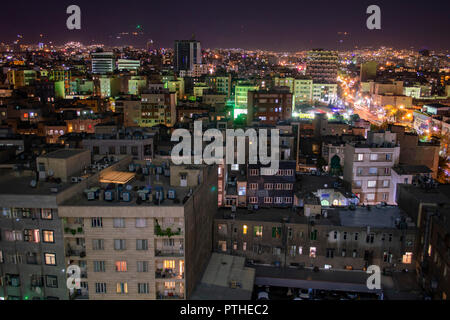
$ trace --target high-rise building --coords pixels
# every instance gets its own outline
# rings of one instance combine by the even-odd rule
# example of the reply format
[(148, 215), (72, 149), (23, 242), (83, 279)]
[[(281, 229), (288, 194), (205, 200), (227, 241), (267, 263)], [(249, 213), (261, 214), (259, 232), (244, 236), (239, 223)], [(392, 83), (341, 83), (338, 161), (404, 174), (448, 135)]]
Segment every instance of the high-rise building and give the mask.
[(181, 70), (190, 71), (194, 69), (194, 64), (201, 64), (202, 62), (201, 46), (199, 41), (193, 40), (176, 40), (174, 50), (174, 68), (176, 72)]
[(337, 81), (338, 55), (336, 51), (332, 51), (321, 49), (314, 49), (308, 52), (307, 61), (306, 75), (310, 76), (314, 82), (321, 83), (334, 83)]
[(367, 61), (369, 62), (362, 63), (360, 67), (360, 80), (361, 82), (365, 82), (369, 80), (374, 80), (376, 79), (377, 69), (377, 62), (375, 61)]
[(292, 115), (293, 101), (292, 93), (289, 92), (288, 88), (281, 87), (270, 91), (248, 91), (248, 103), (247, 124), (251, 125), (252, 121), (258, 121), (262, 124), (275, 124), (279, 121), (290, 119)]
[(140, 60), (119, 59), (118, 59), (118, 70), (121, 71), (126, 70), (130, 71), (134, 70), (136, 71), (140, 69), (141, 65), (141, 64)]
[(97, 74), (105, 74), (114, 72), (115, 66), (115, 62), (114, 53), (112, 52), (97, 52), (91, 54), (92, 62), (92, 73)]

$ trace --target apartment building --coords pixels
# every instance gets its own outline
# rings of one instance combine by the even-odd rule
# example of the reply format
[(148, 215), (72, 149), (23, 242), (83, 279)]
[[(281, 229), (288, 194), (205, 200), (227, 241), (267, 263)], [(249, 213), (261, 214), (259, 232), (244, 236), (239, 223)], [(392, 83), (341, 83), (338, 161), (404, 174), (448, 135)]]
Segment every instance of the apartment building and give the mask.
[[(16, 170), (3, 170), (1, 175), (0, 192), (0, 206), (1, 210), (0, 221), (0, 299), (13, 300), (51, 300), (56, 299), (67, 300), (69, 296), (66, 284), (66, 275), (67, 267), (64, 246), (64, 232), (63, 223), (58, 208), (60, 204), (87, 187), (92, 179), (98, 179), (99, 170), (96, 163), (91, 163), (90, 153), (86, 150), (72, 149), (64, 149), (49, 153), (36, 159), (36, 164), (30, 164), (29, 169), (24, 168)], [(113, 168), (118, 160), (109, 159), (104, 165)], [(88, 164), (87, 170), (83, 169)]]
[(394, 186), (392, 182), (392, 168), (399, 163), (400, 147), (396, 141), (396, 134), (388, 131), (386, 132), (369, 132), (368, 140), (364, 142), (351, 142), (346, 144), (344, 155), (344, 180), (351, 185), (351, 189), (359, 198), (361, 203), (368, 204), (375, 204), (383, 202), (390, 204), (395, 204), (395, 200), (393, 197)]
[[(118, 129), (111, 133), (99, 133), (89, 135), (84, 139), (82, 141), (83, 148), (91, 151), (92, 155), (99, 155), (103, 154), (114, 155), (131, 155), (134, 159), (141, 160), (151, 160), (154, 156), (155, 146), (154, 142), (156, 133), (152, 132), (148, 132), (143, 130), (133, 129)], [(97, 133), (97, 128), (101, 128), (103, 126), (96, 126)]]
[(257, 121), (262, 124), (275, 124), (279, 121), (290, 119), (292, 115), (293, 102), (291, 93), (286, 89), (277, 88), (269, 91), (248, 91), (247, 116), (247, 125), (251, 125), (252, 121)]
[(70, 297), (98, 300), (188, 299), (199, 281), (208, 263), (211, 252), (213, 218), (215, 213), (211, 208), (217, 208), (217, 166), (170, 166), (166, 163), (150, 164), (144, 161), (129, 161), (113, 170), (102, 172), (97, 181), (91, 184), (90, 188), (73, 196), (60, 206), (59, 213), (67, 222), (67, 228), (81, 232), (66, 233), (64, 237), (67, 264), (79, 265), (83, 275), (81, 280), (87, 284), (84, 291), (73, 290)]
[(264, 166), (259, 164), (249, 164), (247, 167), (247, 189), (246, 194), (247, 200), (247, 204), (256, 207), (292, 207), (294, 196), (294, 190), (296, 161), (279, 161), (279, 168), (274, 175), (262, 175), (261, 170), (268, 169)]
[(340, 270), (363, 270), (373, 264), (378, 265), (381, 269), (394, 270), (401, 270), (413, 267), (415, 259), (413, 252), (415, 244), (415, 225), (407, 216), (396, 207), (374, 207), (370, 210), (360, 207), (353, 211), (344, 209), (327, 210), (327, 215), (320, 214), (307, 217), (290, 209), (274, 208), (262, 208), (255, 214), (249, 215), (245, 209), (238, 209), (231, 220), (229, 209), (219, 209), (214, 222), (214, 251), (236, 255), (243, 256), (255, 264), (277, 266), (312, 268)]
[(430, 298), (440, 300), (445, 300), (449, 299), (450, 289), (450, 279), (449, 275), (450, 267), (449, 255), (450, 249), (450, 228), (448, 216), (450, 209), (450, 190), (448, 185), (433, 185), (426, 181), (422, 181), (416, 185), (404, 184), (398, 185), (397, 200), (399, 207), (407, 213), (413, 220), (417, 226), (416, 244), (414, 248), (414, 252), (416, 259), (415, 268), (418, 282)]
[(337, 52), (321, 49), (315, 49), (308, 52), (307, 57), (307, 61), (306, 74), (312, 78), (314, 82), (331, 83), (336, 83), (337, 79), (338, 60), (338, 56)]

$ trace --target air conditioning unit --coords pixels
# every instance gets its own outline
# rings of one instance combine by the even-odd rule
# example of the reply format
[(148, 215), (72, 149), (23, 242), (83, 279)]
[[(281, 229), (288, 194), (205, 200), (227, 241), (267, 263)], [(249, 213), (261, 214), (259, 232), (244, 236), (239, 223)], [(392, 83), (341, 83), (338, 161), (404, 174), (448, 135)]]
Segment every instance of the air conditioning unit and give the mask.
[(71, 177), (71, 181), (72, 183), (76, 183), (79, 182), (78, 178), (79, 180), (79, 177)]
[(128, 192), (123, 192), (122, 195), (122, 200), (126, 202), (127, 202), (131, 201), (131, 194)]
[(105, 191), (104, 197), (105, 201), (113, 201), (114, 199), (114, 191), (108, 190), (110, 191)]

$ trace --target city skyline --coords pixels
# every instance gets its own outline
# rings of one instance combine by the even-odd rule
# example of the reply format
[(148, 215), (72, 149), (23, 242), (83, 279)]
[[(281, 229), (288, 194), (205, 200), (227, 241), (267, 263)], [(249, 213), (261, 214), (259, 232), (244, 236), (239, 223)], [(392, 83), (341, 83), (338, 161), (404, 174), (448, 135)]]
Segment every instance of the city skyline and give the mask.
[[(435, 30), (449, 30), (450, 24), (446, 13), (450, 6), (446, 1), (434, 1), (432, 5), (414, 1), (399, 1), (392, 3), (385, 1), (378, 1), (381, 11), (381, 30), (367, 30), (366, 25), (366, 9), (371, 3), (367, 1), (360, 2), (350, 1), (343, 3), (328, 3), (322, 7), (322, 4), (286, 1), (279, 3), (276, 7), (259, 5), (253, 2), (240, 3), (232, 2), (226, 9), (213, 3), (201, 2), (191, 8), (178, 2), (174, 4), (175, 8), (168, 19), (163, 5), (138, 1), (132, 3), (108, 5), (105, 0), (92, 3), (85, 1), (78, 1), (82, 14), (82, 29), (71, 31), (66, 28), (65, 23), (67, 18), (66, 9), (70, 2), (65, 2), (51, 5), (51, 1), (42, 1), (38, 3), (18, 4), (4, 3), (2, 10), (7, 15), (0, 23), (0, 41), (8, 43), (15, 41), (20, 34), (22, 43), (52, 42), (56, 44), (61, 44), (71, 41), (78, 41), (87, 45), (95, 43), (103, 43), (109, 46), (118, 46), (128, 44), (143, 48), (148, 40), (153, 40), (155, 47), (173, 47), (173, 41), (177, 39), (190, 39), (193, 34), (202, 41), (204, 48), (241, 48), (249, 50), (298, 51), (320, 47), (341, 51), (359, 47), (387, 46), (399, 49), (403, 48), (426, 49), (441, 51), (449, 51), (448, 42), (442, 41), (442, 34)], [(138, 25), (141, 32), (130, 41), (116, 38), (122, 33), (135, 31)]]

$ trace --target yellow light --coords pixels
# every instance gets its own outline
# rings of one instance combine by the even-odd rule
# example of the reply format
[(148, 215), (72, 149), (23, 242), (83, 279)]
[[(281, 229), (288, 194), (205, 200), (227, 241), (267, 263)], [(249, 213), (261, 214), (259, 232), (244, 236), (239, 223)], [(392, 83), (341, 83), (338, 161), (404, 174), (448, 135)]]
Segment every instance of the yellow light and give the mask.
[(248, 226), (247, 225), (243, 225), (243, 234), (247, 234)]

